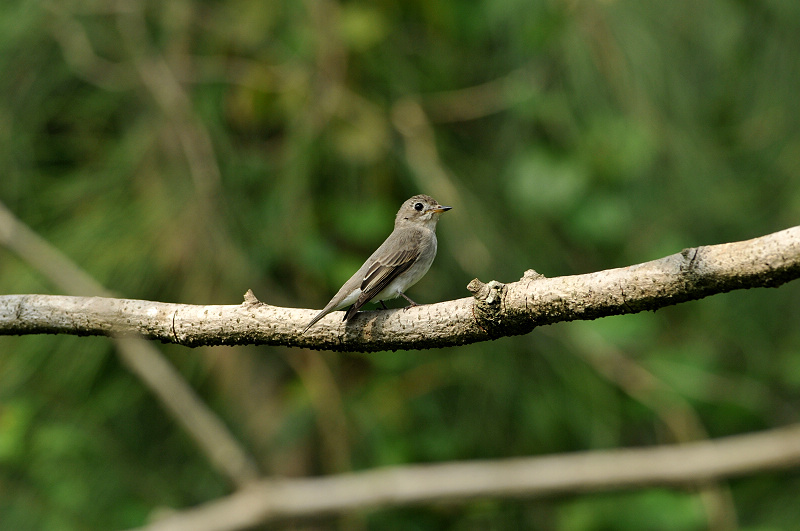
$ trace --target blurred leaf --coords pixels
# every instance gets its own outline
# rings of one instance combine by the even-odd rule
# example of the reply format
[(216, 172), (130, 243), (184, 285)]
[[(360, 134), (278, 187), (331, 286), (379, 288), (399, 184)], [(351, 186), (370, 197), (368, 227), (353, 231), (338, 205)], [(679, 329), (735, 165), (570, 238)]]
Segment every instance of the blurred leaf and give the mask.
[(388, 28), (383, 15), (378, 9), (369, 6), (356, 4), (344, 4), (341, 9), (339, 26), (343, 40), (352, 48), (357, 51), (364, 51), (384, 40), (388, 32)]
[(510, 204), (521, 214), (526, 213), (536, 215), (544, 213), (556, 214), (572, 207), (580, 201), (588, 186), (588, 175), (579, 163), (566, 159), (558, 159), (544, 150), (531, 150), (520, 155), (509, 167), (506, 192)]
[[(610, 194), (596, 194), (589, 197), (578, 207), (569, 222), (569, 227), (576, 238), (585, 238), (588, 242), (606, 245), (621, 244), (635, 229), (634, 219), (631, 206), (626, 202), (625, 198)], [(609, 264), (620, 266), (625, 264)]]
[(11, 401), (0, 405), (0, 462), (22, 464), (30, 428), (34, 415), (34, 409), (30, 404), (20, 401)]
[(672, 530), (702, 529), (706, 523), (704, 512), (699, 502), (695, 497), (680, 493), (661, 490), (651, 490), (647, 492), (599, 496), (590, 499), (578, 500), (565, 504), (559, 514), (559, 529), (579, 531), (598, 531), (608, 529), (623, 530), (639, 530), (645, 520), (648, 529), (663, 531)]

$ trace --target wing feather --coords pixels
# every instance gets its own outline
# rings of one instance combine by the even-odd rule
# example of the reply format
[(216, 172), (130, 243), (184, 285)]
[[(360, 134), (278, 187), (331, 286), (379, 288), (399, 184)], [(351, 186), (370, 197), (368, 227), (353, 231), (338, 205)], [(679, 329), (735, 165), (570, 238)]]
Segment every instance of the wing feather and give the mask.
[(362, 293), (345, 315), (345, 320), (349, 320), (361, 307), (377, 295), (401, 274), (412, 266), (419, 256), (419, 247), (417, 245), (412, 249), (397, 251), (384, 258), (375, 261), (367, 271), (361, 286)]

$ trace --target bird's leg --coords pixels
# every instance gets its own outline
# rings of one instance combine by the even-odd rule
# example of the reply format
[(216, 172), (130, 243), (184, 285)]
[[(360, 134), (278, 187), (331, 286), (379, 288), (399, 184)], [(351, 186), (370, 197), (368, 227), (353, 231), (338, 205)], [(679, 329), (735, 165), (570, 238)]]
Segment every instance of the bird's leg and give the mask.
[(383, 300), (379, 300), (381, 301), (378, 301), (382, 307), (382, 309), (386, 310), (388, 309)]
[(407, 300), (410, 304), (410, 306), (418, 306), (418, 304), (416, 303), (407, 296), (404, 293), (400, 292), (400, 295)]

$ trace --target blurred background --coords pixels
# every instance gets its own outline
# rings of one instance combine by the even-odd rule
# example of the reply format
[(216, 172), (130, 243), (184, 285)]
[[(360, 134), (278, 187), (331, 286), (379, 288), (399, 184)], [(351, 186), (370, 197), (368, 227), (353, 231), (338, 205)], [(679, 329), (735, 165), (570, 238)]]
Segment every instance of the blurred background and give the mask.
[[(45, 1), (3, 0), (0, 11), (0, 201), (38, 234), (119, 297), (197, 304), (239, 304), (248, 287), (269, 304), (320, 309), (392, 229), (393, 217), (403, 199), (424, 192), (455, 208), (439, 222), (439, 254), (429, 274), (408, 294), (422, 304), (464, 297), (470, 279), (516, 281), (529, 267), (547, 276), (579, 274), (652, 260), (693, 246), (748, 239), (799, 224), (800, 210), (800, 4), (794, 0), (677, 2), (558, 0), (415, 1)], [(311, 476), (397, 464), (492, 458), (670, 443), (750, 432), (800, 421), (800, 283), (731, 293), (650, 313), (549, 326), (524, 336), (450, 349), (358, 355), (264, 347), (191, 349), (154, 343), (234, 434), (265, 476)], [(142, 525), (159, 510), (187, 508), (229, 493), (234, 489), (136, 376), (121, 365), (111, 340), (94, 337), (0, 337), (0, 529), (100, 530)], [(659, 489), (363, 512), (347, 517), (275, 524), (269, 529), (642, 529), (788, 529), (799, 520), (797, 470), (752, 475), (697, 491)], [(63, 293), (45, 273), (0, 246), (0, 293)]]

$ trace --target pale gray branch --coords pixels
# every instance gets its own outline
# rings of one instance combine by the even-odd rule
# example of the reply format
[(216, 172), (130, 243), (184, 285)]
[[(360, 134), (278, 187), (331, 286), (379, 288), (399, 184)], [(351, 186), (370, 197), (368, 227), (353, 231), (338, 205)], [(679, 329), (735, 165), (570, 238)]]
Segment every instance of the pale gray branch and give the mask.
[(758, 471), (800, 465), (800, 424), (759, 433), (660, 447), (596, 451), (540, 457), (396, 467), (317, 478), (264, 481), (231, 495), (176, 514), (139, 529), (138, 531), (234, 531), (282, 518), (319, 516), (367, 508), (384, 508), (494, 497), (537, 497), (565, 493), (626, 489), (647, 486), (690, 486)]
[(0, 295), (0, 334), (64, 333), (82, 335), (133, 335), (190, 346), (209, 345), (266, 344), (346, 351), (370, 351), (394, 349), (418, 349), (466, 344), (530, 332), (534, 327), (558, 322), (640, 312), (738, 289), (778, 286), (800, 276), (800, 227), (795, 227), (746, 241), (693, 248), (651, 262), (582, 275), (546, 278), (530, 270), (518, 282), (503, 284), (495, 281), (485, 284), (475, 280), (469, 284), (473, 297), (397, 310), (364, 311), (348, 322), (342, 322), (340, 311), (328, 315), (306, 334), (300, 333), (318, 310), (283, 308), (260, 303), (249, 291), (241, 305), (188, 305), (138, 300), (37, 295)]

